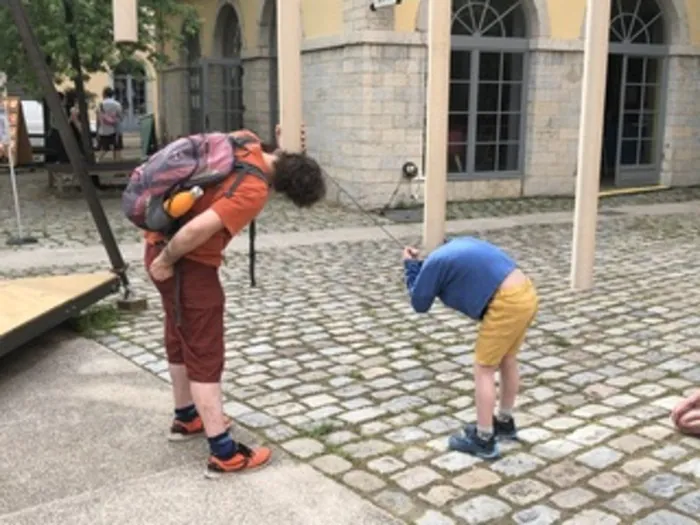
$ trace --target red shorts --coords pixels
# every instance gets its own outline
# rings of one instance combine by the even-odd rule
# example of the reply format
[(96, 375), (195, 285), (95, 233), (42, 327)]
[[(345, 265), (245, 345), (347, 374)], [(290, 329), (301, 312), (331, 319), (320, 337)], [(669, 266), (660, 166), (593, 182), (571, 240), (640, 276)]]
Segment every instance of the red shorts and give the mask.
[[(177, 293), (176, 277), (154, 283), (160, 293), (165, 314), (165, 344), (168, 362), (172, 364), (185, 364), (189, 380), (204, 383), (215, 383), (220, 381), (224, 366), (224, 328), (223, 323), (225, 296), (219, 279), (218, 268), (182, 258), (176, 266), (180, 281), (179, 292), (179, 306), (176, 301)], [(147, 270), (158, 254), (161, 248), (146, 244), (145, 262)], [(179, 327), (176, 321), (179, 307)]]

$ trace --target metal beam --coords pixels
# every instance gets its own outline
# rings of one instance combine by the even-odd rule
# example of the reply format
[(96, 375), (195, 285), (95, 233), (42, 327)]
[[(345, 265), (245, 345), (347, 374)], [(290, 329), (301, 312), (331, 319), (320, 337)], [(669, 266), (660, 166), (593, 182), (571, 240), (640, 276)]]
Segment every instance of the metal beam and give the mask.
[(128, 294), (128, 281), (125, 264), (108, 221), (88, 172), (87, 166), (81, 153), (77, 142), (71, 130), (67, 115), (62, 109), (59, 97), (53, 82), (51, 73), (46, 63), (46, 58), (39, 45), (31, 26), (21, 0), (7, 0), (30, 64), (36, 73), (38, 81), (41, 87), (70, 161), (80, 180), (82, 190), (99, 233), (108, 255), (114, 272), (118, 274)]

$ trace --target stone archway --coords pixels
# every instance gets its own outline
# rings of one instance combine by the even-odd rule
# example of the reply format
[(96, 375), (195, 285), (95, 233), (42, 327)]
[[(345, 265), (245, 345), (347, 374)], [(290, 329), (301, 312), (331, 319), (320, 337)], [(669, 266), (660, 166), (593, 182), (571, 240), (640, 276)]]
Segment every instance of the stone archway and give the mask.
[[(688, 17), (685, 0), (659, 0), (658, 4), (663, 13), (664, 23), (664, 30), (665, 40), (667, 45), (681, 46), (690, 44), (690, 33), (687, 21)], [(585, 38), (586, 20), (585, 15), (582, 21), (580, 35), (581, 39)], [(613, 0), (611, 10), (619, 9), (619, 5), (615, 5)]]
[(214, 35), (213, 56), (219, 58), (240, 58), (242, 47), (243, 49), (243, 34), (240, 13), (240, 9), (235, 1), (225, 1), (220, 3), (219, 7), (217, 11)]
[(243, 33), (241, 12), (237, 1), (226, 1), (219, 4), (215, 25), (212, 57), (202, 61), (202, 70), (205, 119), (205, 127), (207, 131), (229, 131), (243, 128), (244, 105), (243, 100), (243, 68), (241, 56), (243, 45)]

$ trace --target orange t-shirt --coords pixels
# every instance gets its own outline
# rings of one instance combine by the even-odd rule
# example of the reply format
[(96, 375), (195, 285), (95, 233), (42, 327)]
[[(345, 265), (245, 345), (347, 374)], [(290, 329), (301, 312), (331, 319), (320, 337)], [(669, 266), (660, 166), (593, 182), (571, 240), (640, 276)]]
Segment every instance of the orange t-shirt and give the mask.
[[(269, 195), (269, 185), (256, 175), (245, 176), (229, 198), (226, 193), (237, 178), (233, 175), (219, 185), (206, 188), (203, 195), (194, 205), (192, 209), (184, 218), (184, 223), (210, 208), (219, 215), (224, 228), (215, 234), (193, 251), (187, 254), (185, 258), (215, 267), (220, 266), (223, 260), (223, 252), (231, 239), (250, 223), (263, 210)], [(246, 162), (254, 165), (269, 176), (269, 170), (264, 160), (260, 143), (250, 143), (245, 145), (246, 149), (236, 154)], [(164, 235), (154, 232), (145, 232), (146, 243), (153, 244), (165, 240)], [(249, 135), (256, 136), (248, 131), (234, 132), (233, 136)]]

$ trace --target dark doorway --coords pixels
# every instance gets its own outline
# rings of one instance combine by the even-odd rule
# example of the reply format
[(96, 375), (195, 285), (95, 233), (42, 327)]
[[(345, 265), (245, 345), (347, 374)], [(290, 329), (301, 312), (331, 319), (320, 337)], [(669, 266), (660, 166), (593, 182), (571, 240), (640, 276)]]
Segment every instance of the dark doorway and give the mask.
[(664, 94), (666, 59), (668, 48), (665, 42), (665, 30), (663, 13), (657, 0), (619, 0), (611, 4), (610, 48), (604, 117), (603, 142), (601, 165), (601, 186), (606, 187), (628, 187), (658, 184), (661, 170), (661, 150), (665, 103)]
[(601, 189), (615, 186), (615, 177), (617, 162), (619, 118), (619, 108), (622, 80), (622, 67), (623, 57), (619, 55), (610, 55), (608, 60), (607, 84), (604, 115), (603, 150), (601, 161)]

